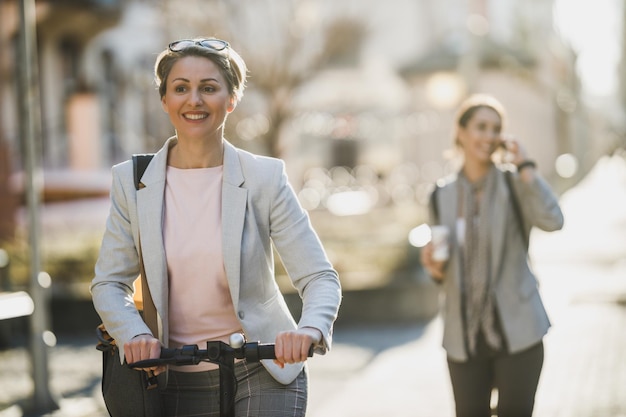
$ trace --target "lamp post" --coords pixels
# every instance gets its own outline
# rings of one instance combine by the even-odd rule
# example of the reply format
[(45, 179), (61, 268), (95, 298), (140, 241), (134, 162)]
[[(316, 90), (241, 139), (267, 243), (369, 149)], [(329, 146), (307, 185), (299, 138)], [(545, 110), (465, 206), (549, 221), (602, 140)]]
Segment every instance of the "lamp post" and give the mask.
[(24, 162), (26, 173), (26, 197), (28, 216), (31, 279), (30, 284), (30, 294), (35, 306), (30, 322), (30, 349), (34, 387), (33, 397), (26, 406), (26, 415), (39, 415), (59, 408), (50, 394), (48, 368), (46, 338), (52, 335), (48, 328), (48, 317), (49, 309), (46, 288), (49, 284), (49, 276), (40, 272), (41, 264), (39, 242), (40, 229), (39, 222), (39, 207), (43, 178), (39, 160), (40, 156), (38, 142), (41, 127), (38, 98), (38, 82), (37, 61), (35, 0), (24, 0), (20, 3), (20, 33), (19, 42), (21, 74), (19, 78), (20, 94), (20, 128), (25, 151)]

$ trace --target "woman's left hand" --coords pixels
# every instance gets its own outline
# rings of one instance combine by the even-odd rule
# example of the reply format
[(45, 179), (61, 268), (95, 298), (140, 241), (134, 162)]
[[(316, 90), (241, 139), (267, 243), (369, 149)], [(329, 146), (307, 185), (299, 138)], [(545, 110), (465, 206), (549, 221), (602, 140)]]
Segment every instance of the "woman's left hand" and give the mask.
[(509, 162), (518, 165), (522, 162), (528, 159), (527, 151), (520, 141), (514, 136), (509, 134), (503, 134), (502, 137), (502, 143), (503, 143), (507, 153), (509, 156)]
[(285, 364), (291, 364), (307, 360), (309, 351), (312, 345), (319, 343), (322, 338), (322, 334), (318, 329), (310, 327), (305, 327), (297, 330), (282, 332), (277, 335), (275, 342), (275, 348), (276, 358), (274, 362), (283, 369)]
[[(503, 135), (502, 142), (504, 145), (509, 156), (508, 161), (519, 167), (524, 162), (529, 160), (528, 154), (525, 148), (518, 139), (511, 135)], [(529, 183), (533, 181), (535, 177), (535, 169), (527, 169), (529, 168), (519, 171), (521, 180), (526, 183)], [(530, 166), (534, 166), (534, 164)]]
[(422, 249), (420, 253), (420, 258), (422, 265), (427, 271), (435, 281), (441, 282), (444, 278), (444, 272), (446, 265), (447, 261), (435, 261), (433, 258), (433, 254), (434, 248), (432, 242), (428, 242)]

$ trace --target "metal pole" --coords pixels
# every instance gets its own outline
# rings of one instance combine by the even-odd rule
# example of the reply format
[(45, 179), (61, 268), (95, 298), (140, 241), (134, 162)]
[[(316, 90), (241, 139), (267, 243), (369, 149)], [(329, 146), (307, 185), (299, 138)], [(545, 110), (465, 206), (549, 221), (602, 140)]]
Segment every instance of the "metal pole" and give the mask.
[(29, 404), (25, 405), (27, 415), (40, 415), (59, 408), (50, 394), (46, 340), (54, 336), (48, 329), (49, 302), (46, 288), (49, 284), (45, 278), (46, 274), (41, 273), (41, 265), (39, 239), (40, 234), (39, 209), (43, 178), (40, 163), (40, 149), (38, 145), (41, 131), (39, 105), (36, 36), (35, 0), (22, 0), (20, 10), (20, 36), (19, 40), (21, 72), (20, 83), (20, 111), (22, 140), (24, 141), (26, 178), (26, 196), (28, 215), (31, 278), (30, 283), (30, 293), (35, 306), (30, 322), (30, 348), (34, 388), (33, 396)]

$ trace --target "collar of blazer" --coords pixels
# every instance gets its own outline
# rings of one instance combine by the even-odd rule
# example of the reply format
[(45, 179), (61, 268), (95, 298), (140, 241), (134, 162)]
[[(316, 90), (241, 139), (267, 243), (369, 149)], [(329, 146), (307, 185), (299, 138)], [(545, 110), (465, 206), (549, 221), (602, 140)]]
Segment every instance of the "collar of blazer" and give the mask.
[[(162, 183), (165, 181), (167, 160), (170, 148), (177, 143), (178, 139), (175, 136), (168, 139), (159, 151), (155, 155), (153, 159), (146, 169), (140, 181), (145, 187), (158, 183)], [(238, 150), (228, 141), (224, 139), (224, 182), (236, 186), (240, 186), (244, 181), (243, 173), (238, 155)]]

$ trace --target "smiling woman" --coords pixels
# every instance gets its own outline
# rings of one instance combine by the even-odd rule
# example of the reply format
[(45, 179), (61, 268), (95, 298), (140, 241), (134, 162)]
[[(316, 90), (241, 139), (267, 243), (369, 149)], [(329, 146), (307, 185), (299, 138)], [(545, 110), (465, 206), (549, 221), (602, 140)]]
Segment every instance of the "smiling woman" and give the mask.
[[(120, 359), (131, 363), (160, 357), (162, 347), (177, 348), (189, 345), (206, 346), (207, 341), (229, 342), (231, 334), (243, 333), (249, 340), (275, 344), (275, 360), (261, 363), (238, 362), (233, 370), (241, 388), (234, 406), (236, 415), (305, 416), (307, 396), (307, 375), (304, 364), (312, 347), (318, 353), (324, 353), (331, 347), (333, 328), (341, 297), (339, 279), (288, 180), (282, 160), (251, 154), (235, 147), (224, 138), (224, 123), (242, 97), (246, 79), (246, 64), (227, 42), (217, 39), (203, 38), (173, 42), (156, 58), (155, 75), (162, 105), (177, 133), (153, 156), (139, 180), (142, 186), (135, 187), (132, 162), (128, 161), (114, 167), (111, 209), (91, 288), (94, 305), (109, 333), (120, 347)], [(170, 366), (168, 382), (160, 394), (164, 416), (193, 415), (216, 415), (220, 410), (220, 372), (215, 364), (203, 362), (193, 367)], [(295, 321), (275, 280), (274, 251), (278, 253), (293, 287), (301, 294), (303, 307), (299, 322)], [(153, 301), (158, 323), (145, 323), (134, 305), (126, 301), (132, 298), (134, 281), (142, 268), (142, 258), (145, 262), (144, 298)], [(142, 370), (159, 375), (159, 383), (165, 382), (164, 367), (152, 366)]]
[(222, 140), (226, 118), (235, 108), (238, 101), (242, 98), (245, 85), (247, 68), (242, 58), (224, 41), (217, 39), (198, 39), (174, 41), (158, 56), (155, 68), (155, 79), (158, 86), (163, 108), (176, 130), (178, 145), (172, 148), (169, 162), (171, 166), (178, 168), (194, 168), (218, 166), (222, 163), (223, 153)]
[[(178, 140), (178, 145), (172, 149), (170, 157), (170, 165), (179, 168), (196, 168), (216, 166), (221, 165), (223, 150), (221, 144), (226, 119), (228, 114), (234, 110), (236, 103), (235, 98), (229, 92), (229, 87), (225, 78), (221, 73), (219, 68), (213, 61), (200, 57), (189, 56), (182, 58), (173, 65), (166, 83), (165, 95), (161, 98), (163, 110), (169, 115), (171, 123), (175, 127)], [(202, 153), (201, 149), (210, 150)], [(205, 158), (201, 159), (202, 154)]]

